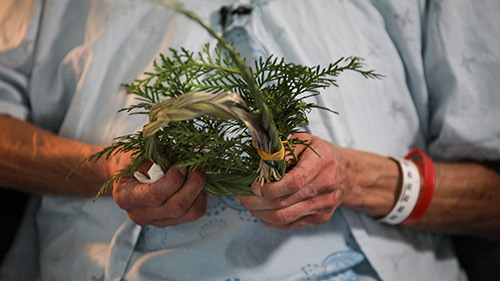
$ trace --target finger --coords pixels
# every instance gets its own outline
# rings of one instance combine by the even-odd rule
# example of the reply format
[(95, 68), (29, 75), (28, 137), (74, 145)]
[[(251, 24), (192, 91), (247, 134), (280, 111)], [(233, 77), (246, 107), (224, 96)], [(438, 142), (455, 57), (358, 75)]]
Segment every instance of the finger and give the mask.
[(286, 173), (280, 181), (268, 183), (269, 184), (262, 185), (256, 182), (252, 184), (252, 191), (257, 195), (267, 199), (272, 200), (295, 193), (312, 181), (318, 175), (321, 170), (321, 166), (317, 155), (310, 150), (306, 150), (302, 154), (299, 161), (296, 166)]
[[(258, 182), (254, 182), (251, 187), (252, 190), (255, 195), (267, 198), (268, 199), (273, 199), (293, 193), (292, 191), (286, 191), (280, 194), (273, 194), (269, 192), (264, 191), (265, 193), (263, 194), (262, 190), (271, 189), (275, 189), (278, 187), (274, 186), (270, 188), (266, 188)], [(307, 149), (307, 146), (303, 145), (295, 145), (294, 148), (294, 155), (300, 159), (301, 154)], [(300, 133), (298, 134), (293, 135), (289, 138), (294, 139), (306, 140), (309, 142), (312, 137), (311, 135), (304, 133)], [(291, 159), (294, 156), (290, 155), (287, 155), (287, 161)], [(273, 185), (273, 183), (270, 184)]]
[(182, 188), (178, 189), (163, 205), (161, 209), (164, 211), (163, 216), (170, 217), (178, 217), (183, 216), (192, 205), (195, 200), (202, 191), (205, 185), (206, 178), (205, 174), (198, 171), (194, 171), (187, 174), (186, 180)]
[(181, 170), (173, 165), (162, 178), (151, 184), (143, 184), (132, 178), (127, 179), (119, 183), (120, 184), (113, 189), (113, 197), (120, 208), (127, 210), (135, 207), (160, 206), (185, 183), (185, 169)]
[(180, 218), (184, 216), (191, 208), (203, 189), (205, 181), (205, 175), (200, 172), (188, 173), (186, 180), (183, 186), (160, 206), (147, 206), (135, 207), (128, 210), (130, 218), (139, 225), (147, 224), (151, 222), (163, 219)]
[(281, 209), (274, 210), (250, 211), (253, 216), (271, 225), (283, 226), (291, 224), (306, 216), (314, 215), (316, 214), (333, 213), (333, 210), (338, 206), (337, 200), (339, 192), (334, 192), (314, 197), (308, 200), (302, 201), (288, 207)]
[(171, 226), (179, 224), (186, 222), (191, 222), (196, 220), (200, 218), (205, 215), (207, 209), (207, 205), (209, 196), (207, 193), (203, 192), (198, 195), (198, 196), (191, 207), (183, 216), (177, 218), (173, 218), (159, 219), (148, 223), (157, 227), (162, 227)]
[(245, 208), (250, 211), (265, 210), (273, 210), (285, 208), (301, 201), (307, 200), (313, 197), (320, 195), (323, 189), (312, 186), (309, 185), (292, 194), (278, 198), (273, 200), (269, 200), (265, 198), (257, 196), (235, 196), (241, 205)]
[[(312, 135), (305, 133), (298, 133), (293, 135), (288, 139), (296, 139), (304, 141), (310, 142), (313, 137)], [(296, 155), (300, 155), (303, 151), (307, 149), (307, 146), (305, 145), (297, 145), (294, 147), (294, 151)]]
[(234, 196), (235, 200), (246, 209), (250, 211), (271, 210), (282, 208), (287, 206), (279, 206), (279, 203), (275, 202), (275, 200), (268, 200), (264, 198), (257, 196)]
[[(300, 145), (300, 144), (294, 146), (294, 153), (296, 156), (300, 156), (305, 149), (307, 149), (307, 146), (305, 145)], [(311, 137), (311, 135), (303, 133), (299, 134), (296, 134), (291, 136), (290, 139), (309, 140)], [(288, 154), (286, 160), (289, 161), (293, 159), (292, 155)]]
[[(252, 191), (257, 195), (269, 199), (275, 199), (295, 193), (307, 185), (316, 180), (317, 177), (321, 175), (323, 179), (329, 178), (335, 179), (335, 174), (324, 174), (324, 169), (330, 169), (335, 167), (335, 159), (329, 143), (317, 137), (312, 137), (310, 142), (311, 146), (314, 146), (315, 151), (308, 149), (304, 150), (299, 157), (299, 160), (296, 166), (286, 173), (280, 181), (269, 183), (261, 186), (257, 183), (252, 184)], [(319, 187), (324, 188), (328, 185), (323, 182)]]

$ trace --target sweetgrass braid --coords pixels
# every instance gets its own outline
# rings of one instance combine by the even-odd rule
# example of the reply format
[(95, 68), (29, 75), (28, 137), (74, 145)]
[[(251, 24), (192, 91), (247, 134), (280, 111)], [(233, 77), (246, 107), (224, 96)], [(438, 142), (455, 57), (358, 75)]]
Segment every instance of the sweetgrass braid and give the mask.
[[(158, 134), (161, 130), (168, 129), (168, 125), (172, 122), (179, 122), (194, 119), (202, 115), (214, 117), (224, 120), (234, 120), (244, 125), (251, 136), (256, 149), (268, 153), (272, 153), (272, 146), (267, 132), (260, 123), (261, 115), (252, 112), (243, 99), (236, 93), (228, 91), (217, 94), (202, 92), (190, 92), (183, 94), (176, 98), (164, 99), (153, 105), (149, 114), (149, 123), (144, 126), (143, 133), (146, 149), (146, 157), (154, 161), (165, 171), (170, 167), (171, 163), (161, 155), (158, 141)], [(206, 191), (219, 195), (250, 194), (249, 185), (256, 180), (263, 183), (281, 179), (282, 174), (276, 168), (279, 162), (285, 162), (285, 160), (267, 160), (260, 159), (258, 175), (230, 174), (208, 174)]]
[[(237, 108), (242, 106), (244, 102), (241, 98), (235, 103), (236, 95), (224, 95), (220, 99), (215, 97), (211, 104), (206, 101), (198, 103), (194, 100), (191, 104), (191, 108), (208, 115), (215, 114), (220, 114), (218, 117), (230, 119), (226, 117), (233, 117), (232, 119), (241, 121), (246, 125), (258, 149), (270, 154), (281, 150), (283, 146), (280, 136), (273, 119), (271, 111), (250, 70), (230, 43), (222, 36), (216, 32), (203, 22), (196, 13), (184, 8), (181, 3), (174, 1), (166, 1), (158, 0), (157, 3), (163, 6), (174, 10), (186, 16), (196, 22), (208, 32), (212, 36), (217, 39), (220, 45), (227, 50), (232, 60), (241, 72), (242, 77), (245, 81), (255, 101), (255, 107), (260, 113), (260, 127), (257, 122), (249, 123), (249, 118), (239, 118), (243, 116), (242, 111)], [(286, 173), (286, 161), (284, 159), (275, 161), (261, 161), (259, 165), (259, 175), (257, 180), (263, 183), (273, 180), (278, 180)], [(228, 96), (232, 97), (233, 101), (227, 104), (234, 104), (234, 107), (230, 106), (222, 107), (224, 101)], [(186, 99), (196, 96), (202, 99), (203, 96), (207, 97), (207, 93), (197, 95), (187, 94)], [(156, 128), (161, 122), (147, 125), (147, 127)], [(162, 114), (154, 112), (152, 114), (157, 118), (161, 118)], [(196, 114), (194, 110), (189, 113), (185, 111), (186, 116), (190, 114)], [(153, 143), (154, 138), (149, 138), (150, 142)], [(151, 113), (150, 115), (150, 121), (154, 122), (157, 120), (151, 120)], [(168, 105), (171, 102), (165, 101)], [(233, 109), (228, 111), (223, 109)], [(185, 107), (184, 110), (190, 110)], [(229, 112), (233, 112), (232, 116)]]

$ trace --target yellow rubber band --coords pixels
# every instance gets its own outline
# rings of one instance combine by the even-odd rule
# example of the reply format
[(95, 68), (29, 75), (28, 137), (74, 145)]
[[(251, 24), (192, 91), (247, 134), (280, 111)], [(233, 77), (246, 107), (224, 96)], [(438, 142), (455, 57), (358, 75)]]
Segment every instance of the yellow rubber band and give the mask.
[(276, 161), (283, 160), (285, 157), (285, 148), (283, 144), (288, 142), (286, 141), (281, 141), (281, 148), (278, 152), (272, 153), (268, 153), (262, 150), (257, 150), (258, 153), (262, 160), (271, 161)]

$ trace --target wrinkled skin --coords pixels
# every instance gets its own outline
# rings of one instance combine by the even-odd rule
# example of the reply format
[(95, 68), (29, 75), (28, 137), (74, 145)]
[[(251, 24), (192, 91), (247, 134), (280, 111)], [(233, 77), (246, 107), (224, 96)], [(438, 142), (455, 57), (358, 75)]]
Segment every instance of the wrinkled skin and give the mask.
[(310, 144), (320, 157), (311, 150), (302, 145), (296, 147), (296, 153), (299, 158), (299, 163), (279, 181), (263, 185), (256, 183), (252, 184), (252, 190), (258, 196), (240, 196), (235, 199), (257, 218), (261, 219), (264, 224), (270, 227), (286, 230), (301, 227), (318, 225), (327, 222), (332, 216), (334, 212), (342, 202), (346, 194), (351, 188), (347, 178), (349, 174), (339, 158), (343, 156), (333, 145), (319, 138), (306, 134), (299, 134), (293, 137), (304, 139), (310, 139)]
[[(166, 173), (164, 177), (151, 184), (141, 183), (134, 178), (126, 178), (116, 184), (113, 190), (113, 197), (119, 207), (125, 210), (132, 221), (141, 226), (148, 225), (153, 225), (159, 227), (164, 227), (197, 220), (205, 214), (207, 205), (208, 195), (202, 191), (205, 183), (205, 175), (200, 172), (189, 172), (186, 168), (180, 169), (173, 165)], [(145, 172), (151, 163), (142, 165), (140, 171)]]
[[(298, 164), (279, 181), (263, 185), (255, 183), (251, 186), (256, 196), (238, 196), (234, 198), (259, 219), (267, 226), (284, 230), (321, 224), (329, 220), (338, 206), (342, 203), (345, 193), (350, 190), (346, 175), (346, 169), (337, 158), (342, 156), (333, 145), (319, 138), (306, 134), (301, 134), (294, 136), (303, 139), (310, 139), (310, 144), (321, 157), (302, 145), (296, 146), (296, 153), (299, 158)], [(162, 227), (196, 220), (205, 215), (208, 195), (202, 191), (205, 181), (205, 176), (199, 172), (189, 172), (185, 169), (180, 170), (174, 166), (169, 169), (164, 177), (152, 184), (143, 184), (132, 178), (125, 179), (116, 185), (113, 191), (113, 196), (118, 205), (127, 212), (131, 220), (140, 225), (150, 224), (155, 226)], [(145, 164), (140, 170), (145, 171), (150, 164)]]

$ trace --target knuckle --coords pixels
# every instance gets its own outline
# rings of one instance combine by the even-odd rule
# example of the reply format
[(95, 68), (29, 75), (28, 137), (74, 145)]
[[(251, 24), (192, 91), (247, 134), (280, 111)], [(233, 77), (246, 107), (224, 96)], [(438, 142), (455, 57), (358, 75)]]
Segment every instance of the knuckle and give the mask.
[(154, 188), (149, 188), (144, 194), (147, 204), (151, 206), (158, 207), (162, 205), (165, 201), (165, 198), (166, 196), (162, 190)]
[(150, 224), (156, 227), (161, 228), (165, 227), (169, 225), (165, 220), (161, 220), (163, 221), (156, 221)]
[(115, 197), (114, 195), (114, 199), (115, 203), (119, 206), (118, 207), (124, 210), (126, 210), (128, 207), (128, 205), (125, 200), (124, 200), (119, 197)]
[(162, 205), (164, 201), (163, 198), (160, 197), (156, 194), (152, 193), (148, 193), (146, 199), (147, 205), (155, 207), (158, 207)]
[(262, 198), (269, 200), (272, 200), (276, 198), (277, 196), (273, 190), (268, 188), (261, 188), (261, 191), (260, 191)]
[(169, 217), (180, 217), (184, 215), (187, 211), (189, 207), (189, 205), (186, 201), (182, 200), (176, 200), (167, 204), (166, 215)]
[(205, 184), (206, 180), (206, 175), (198, 171), (195, 172), (193, 172), (193, 177), (192, 179), (196, 185), (197, 187), (198, 185), (201, 189)]
[(158, 220), (150, 223), (150, 225), (152, 225), (159, 228), (163, 228), (168, 226), (172, 226), (178, 224), (174, 221), (172, 221), (168, 219), (161, 219), (163, 220)]
[(206, 213), (206, 206), (199, 206), (197, 205), (194, 209), (194, 215), (198, 218), (199, 218), (203, 217)]
[(289, 225), (271, 225), (270, 227), (283, 231), (289, 231), (287, 230), (293, 229), (293, 227)]
[(280, 225), (284, 225), (288, 224), (291, 220), (291, 215), (290, 217), (289, 212), (287, 212), (284, 210), (279, 210), (275, 212), (274, 212), (271, 218), (272, 222), (275, 224)]
[(314, 225), (320, 225), (325, 223), (329, 221), (330, 217), (330, 216), (326, 214), (324, 215), (313, 216), (312, 221)]
[(306, 175), (303, 173), (295, 173), (293, 174), (292, 175), (292, 179), (289, 185), (289, 189), (293, 191), (294, 192), (296, 192), (302, 188), (307, 182), (307, 175)]
[(136, 224), (140, 226), (144, 226), (148, 224), (148, 221), (142, 216), (140, 216), (129, 213), (128, 215), (131, 220)]
[(286, 198), (281, 198), (270, 201), (271, 208), (274, 209), (282, 209), (292, 205), (292, 202), (290, 197), (284, 197)]
[(128, 208), (130, 204), (129, 204), (127, 199), (128, 197), (123, 195), (123, 192), (118, 188), (114, 188), (112, 194), (114, 200), (118, 207), (122, 209), (126, 209)]
[(197, 220), (205, 215), (206, 209), (196, 206), (192, 208), (191, 208), (190, 212), (187, 213), (187, 221), (193, 221)]
[(284, 205), (283, 200), (277, 199), (275, 200), (269, 201), (270, 207), (273, 209), (279, 209), (283, 208), (285, 204)]

